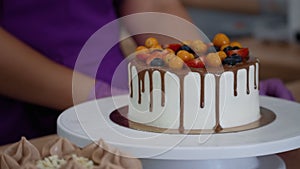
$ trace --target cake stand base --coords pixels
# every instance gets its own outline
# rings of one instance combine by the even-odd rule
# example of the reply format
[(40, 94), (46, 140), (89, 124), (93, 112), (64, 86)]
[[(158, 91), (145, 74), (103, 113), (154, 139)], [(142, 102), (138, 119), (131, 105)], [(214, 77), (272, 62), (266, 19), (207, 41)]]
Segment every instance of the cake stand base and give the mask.
[(140, 131), (121, 126), (113, 122), (109, 117), (111, 113), (117, 108), (123, 107), (128, 105), (128, 96), (121, 96), (96, 100), (81, 104), (70, 108), (64, 111), (59, 117), (57, 121), (57, 134), (68, 139), (79, 147), (83, 147), (92, 142), (102, 139), (110, 145), (116, 147), (125, 152), (141, 159), (144, 169), (170, 168), (175, 169), (201, 169), (199, 168), (211, 169), (286, 169), (285, 164), (281, 158), (274, 154), (291, 150), (296, 149), (300, 147), (300, 127), (299, 123), (300, 119), (300, 104), (280, 99), (268, 97), (260, 97), (260, 102), (261, 106), (273, 111), (276, 115), (276, 119), (267, 125), (257, 128), (245, 131), (213, 134), (204, 134), (194, 135), (154, 133), (155, 132)]
[(277, 169), (286, 169), (285, 163), (284, 162), (279, 156), (275, 155), (269, 155), (267, 156), (256, 157), (242, 158), (228, 159), (200, 160), (170, 160), (148, 159), (141, 159), (143, 165), (143, 169), (155, 169), (164, 168), (181, 169), (185, 168), (190, 169), (203, 169), (201, 168), (210, 169), (242, 169), (240, 168), (247, 169), (264, 169), (268, 168)]

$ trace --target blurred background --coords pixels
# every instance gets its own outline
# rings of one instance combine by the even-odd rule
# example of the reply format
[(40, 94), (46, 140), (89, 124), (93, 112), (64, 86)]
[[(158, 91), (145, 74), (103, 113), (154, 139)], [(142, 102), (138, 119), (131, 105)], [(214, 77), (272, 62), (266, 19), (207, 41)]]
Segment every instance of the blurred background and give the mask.
[(227, 34), (232, 39), (239, 41), (250, 49), (250, 54), (259, 57), (260, 61), (260, 79), (279, 78), (284, 81), (288, 89), (291, 91), (298, 102), (300, 101), (300, 9), (300, 0), (246, 0), (242, 1), (234, 0), (228, 0), (224, 1), (220, 0), (211, 0), (207, 1), (193, 0), (182, 0), (194, 22), (210, 39), (217, 33), (222, 32)]
[(228, 0), (224, 1), (218, 0), (203, 1), (195, 0), (181, 0), (188, 10), (195, 24), (200, 28), (211, 38), (215, 34), (219, 32), (223, 32), (227, 34), (231, 37), (252, 36), (261, 40), (266, 40), (286, 42), (296, 42), (300, 43), (300, 14), (299, 10), (300, 4), (300, 0), (246, 0), (242, 1), (234, 0)]
[[(260, 62), (260, 80), (274, 78), (278, 78), (282, 80), (293, 94), (296, 100), (300, 103), (300, 9), (300, 0), (225, 0), (181, 0), (184, 5), (187, 9), (195, 25), (205, 33), (211, 40), (215, 34), (221, 32), (226, 34), (233, 40), (238, 41), (244, 46), (250, 48), (250, 54), (259, 58)], [(130, 51), (134, 51), (133, 45), (127, 45), (133, 42), (129, 40), (122, 42), (125, 55)]]

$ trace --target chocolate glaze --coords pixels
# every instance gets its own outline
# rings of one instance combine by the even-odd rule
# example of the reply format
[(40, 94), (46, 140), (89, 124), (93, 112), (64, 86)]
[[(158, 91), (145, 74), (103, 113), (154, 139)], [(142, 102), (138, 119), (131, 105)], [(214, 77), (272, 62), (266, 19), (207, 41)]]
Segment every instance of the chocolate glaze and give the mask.
[(132, 99), (133, 95), (132, 68), (135, 67), (137, 71), (138, 77), (138, 103), (141, 104), (141, 94), (145, 92), (145, 76), (147, 72), (149, 76), (150, 103), (149, 108), (150, 112), (154, 111), (153, 110), (153, 73), (156, 71), (160, 73), (161, 79), (161, 89), (162, 93), (161, 98), (161, 105), (164, 106), (165, 104), (165, 73), (170, 72), (175, 74), (179, 77), (180, 83), (180, 117), (179, 132), (182, 133), (185, 131), (184, 126), (184, 79), (186, 75), (190, 72), (199, 73), (201, 82), (200, 95), (200, 107), (204, 109), (205, 103), (205, 76), (209, 73), (213, 74), (215, 78), (216, 86), (215, 84), (216, 96), (216, 101), (215, 99), (216, 107), (216, 124), (214, 128), (216, 133), (221, 131), (222, 127), (220, 124), (219, 100), (220, 86), (220, 79), (223, 72), (232, 72), (234, 77), (234, 96), (238, 96), (237, 87), (237, 76), (238, 70), (242, 69), (246, 69), (246, 93), (250, 95), (249, 78), (250, 74), (249, 69), (250, 66), (254, 66), (254, 89), (257, 89), (258, 85), (256, 79), (256, 71), (258, 59), (254, 57), (250, 57), (248, 60), (233, 66), (223, 65), (221, 73), (219, 68), (193, 68), (185, 67), (181, 70), (177, 70), (166, 67), (158, 67), (150, 66), (141, 61), (137, 59), (132, 59), (130, 66), (130, 96)]
[[(233, 127), (227, 128), (223, 128), (218, 131), (219, 128), (209, 129), (186, 129), (184, 132), (191, 135), (198, 134), (225, 133), (236, 132), (244, 131), (261, 127), (271, 123), (272, 122), (276, 119), (276, 117), (275, 113), (268, 109), (261, 107), (260, 108), (260, 112), (261, 116), (258, 120), (244, 125)], [(179, 129), (175, 129), (161, 128), (153, 126), (149, 126), (142, 123), (135, 122), (128, 119), (128, 106), (124, 106), (114, 110), (110, 114), (109, 118), (115, 123), (121, 126), (132, 129), (143, 131), (158, 133), (175, 134), (180, 134)], [(218, 132), (215, 131), (217, 130)]]
[(184, 133), (184, 112), (183, 114), (184, 110), (184, 89), (183, 91), (184, 87), (184, 79), (185, 75), (181, 75), (179, 76), (180, 82), (180, 118), (179, 129), (179, 133)]
[(219, 97), (220, 91), (219, 93), (220, 89), (220, 81), (221, 75), (219, 74), (214, 74), (215, 80), (216, 81), (215, 90), (216, 91), (215, 94), (215, 106), (216, 124), (214, 128), (215, 132), (217, 133), (221, 131), (222, 130), (222, 126), (220, 124), (220, 115), (219, 108), (220, 102), (219, 104), (219, 99), (220, 95)]

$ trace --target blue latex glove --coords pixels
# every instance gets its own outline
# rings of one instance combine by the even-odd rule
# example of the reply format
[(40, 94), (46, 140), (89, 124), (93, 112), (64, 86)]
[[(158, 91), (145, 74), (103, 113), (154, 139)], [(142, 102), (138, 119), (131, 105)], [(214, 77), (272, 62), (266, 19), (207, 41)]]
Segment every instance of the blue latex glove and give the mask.
[(271, 78), (273, 79), (269, 79), (260, 81), (260, 95), (263, 95), (276, 97), (280, 98), (294, 101), (295, 100), (293, 96), (290, 91), (286, 88), (284, 84), (281, 80), (276, 78)]

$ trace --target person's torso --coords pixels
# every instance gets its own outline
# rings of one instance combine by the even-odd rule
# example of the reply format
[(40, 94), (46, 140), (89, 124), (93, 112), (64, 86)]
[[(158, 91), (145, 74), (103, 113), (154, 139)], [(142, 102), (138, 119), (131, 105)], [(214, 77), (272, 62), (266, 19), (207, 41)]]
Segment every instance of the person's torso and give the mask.
[[(73, 68), (79, 53), (82, 47), (91, 35), (100, 28), (106, 24), (112, 21), (117, 17), (114, 9), (112, 0), (66, 0), (62, 1), (58, 0), (0, 0), (0, 26), (47, 57), (56, 62), (64, 65), (68, 67)], [(35, 132), (34, 130), (40, 130), (35, 126), (27, 126), (32, 124), (29, 120), (39, 120), (31, 117), (38, 116), (40, 110), (45, 111), (44, 109), (37, 109), (33, 108), (28, 109), (28, 105), (22, 102), (0, 96), (0, 109), (1, 117), (0, 121), (1, 135), (2, 143), (13, 141), (17, 141), (17, 136)], [(120, 49), (115, 47), (107, 54), (110, 59), (107, 59), (102, 70), (104, 72), (99, 76), (103, 80), (109, 82), (114, 70), (123, 59)], [(8, 133), (15, 133), (8, 139), (4, 136)], [(111, 38), (119, 38), (117, 33), (113, 33)], [(55, 118), (52, 118), (52, 124), (55, 123)], [(55, 113), (53, 117), (58, 116)], [(36, 137), (36, 134), (31, 135)]]

